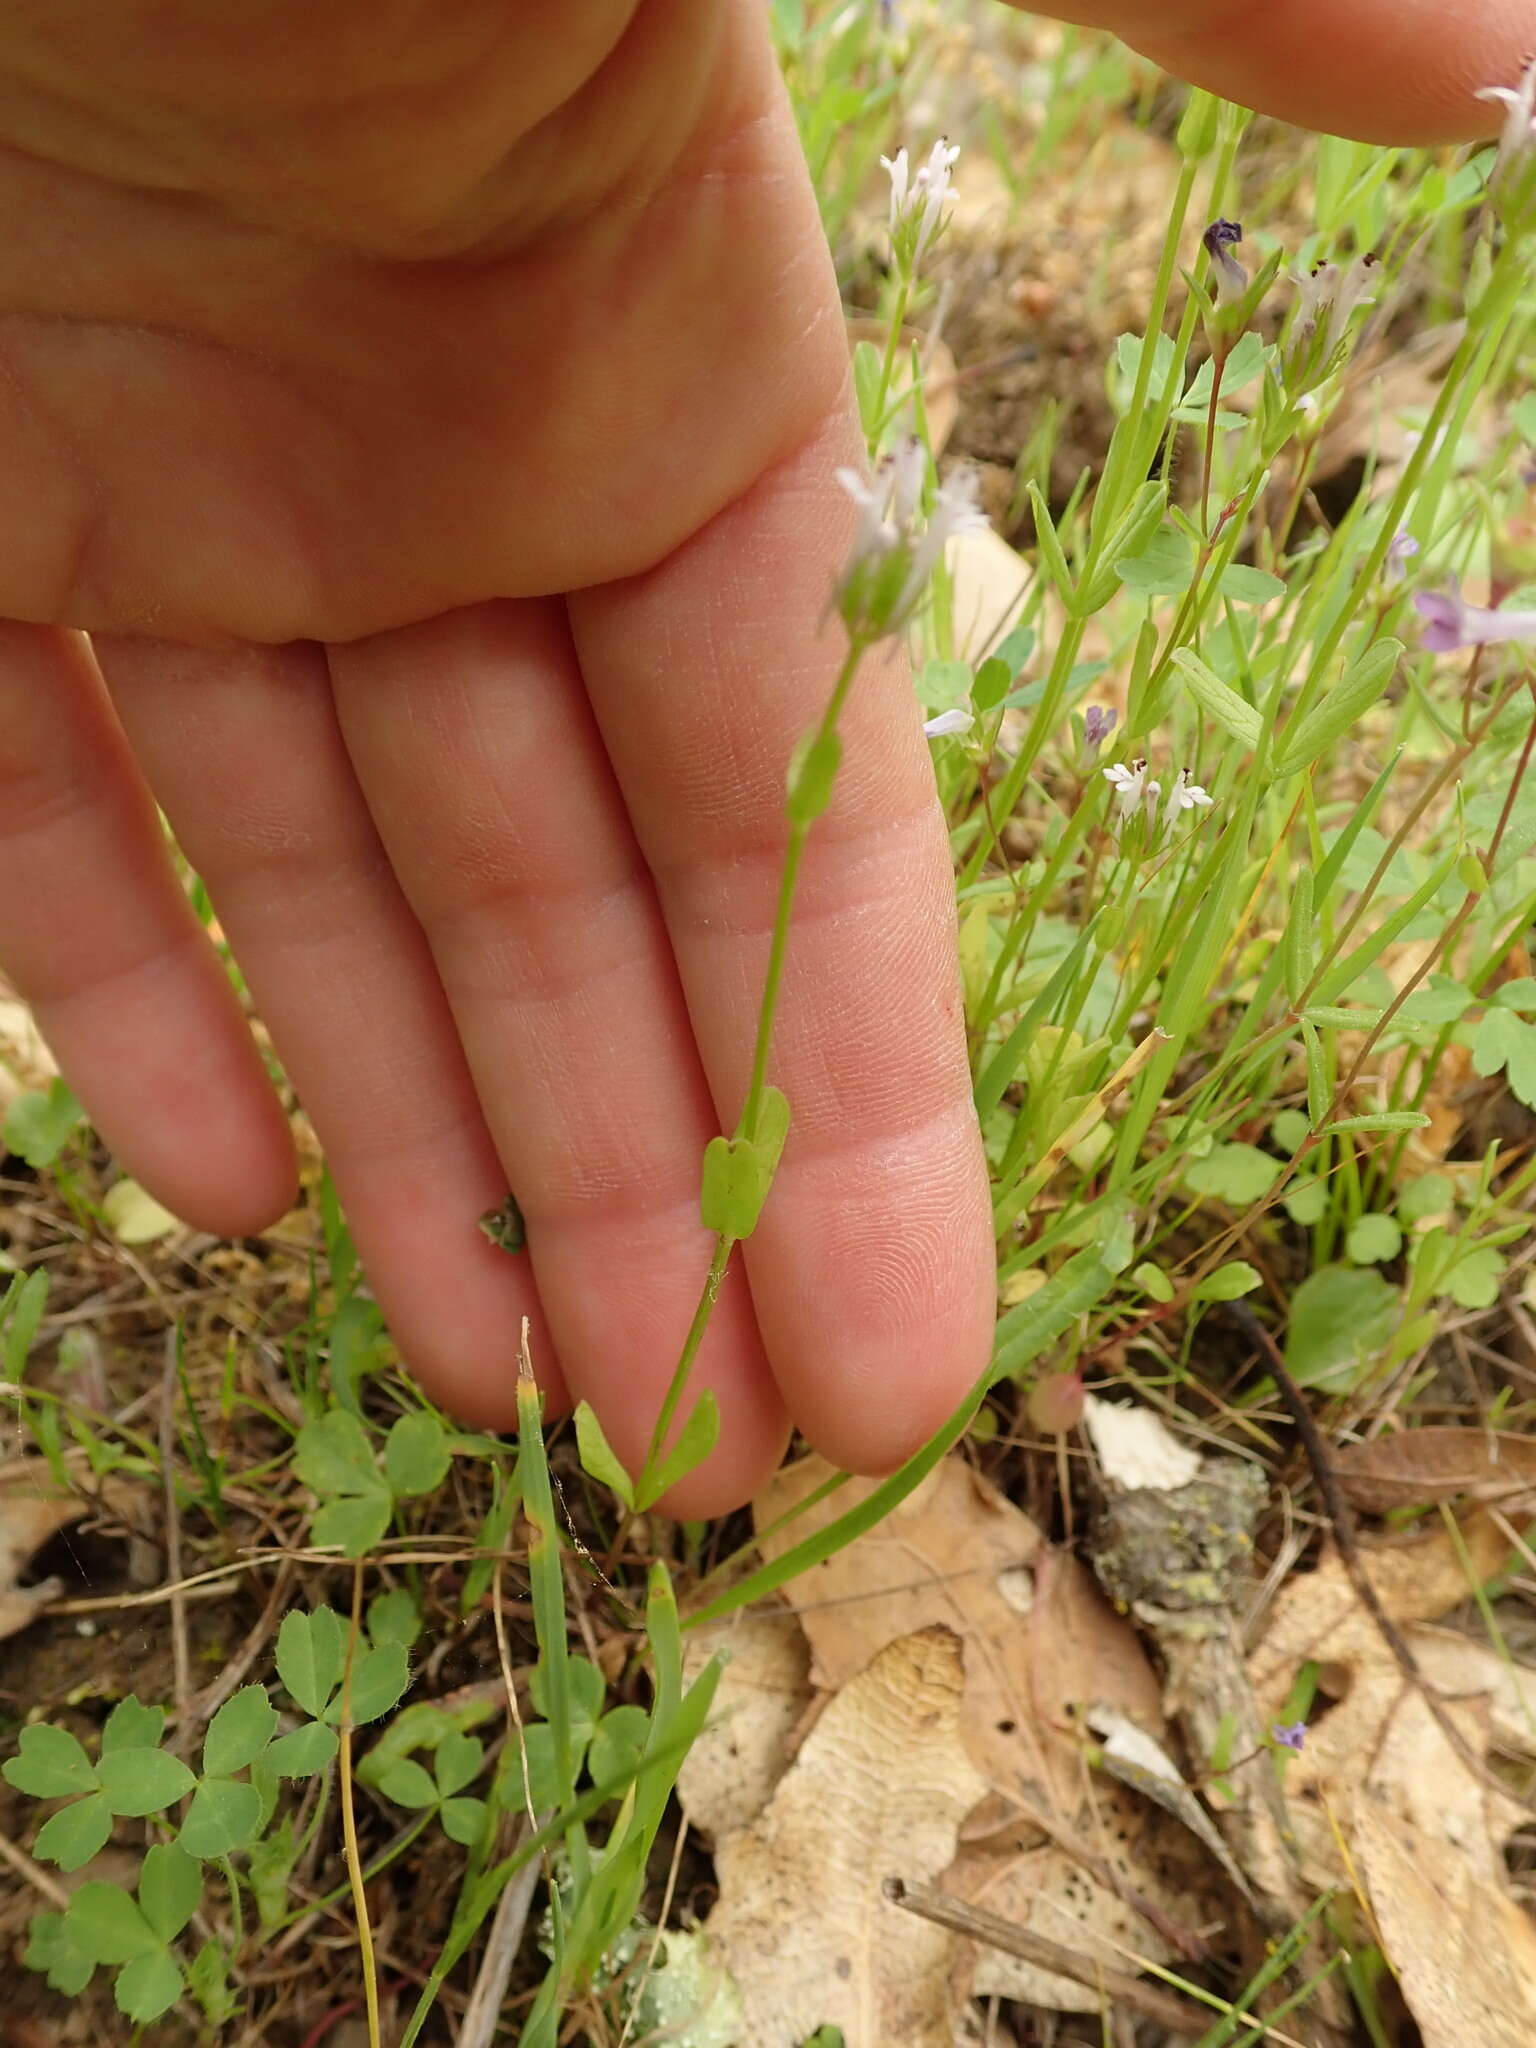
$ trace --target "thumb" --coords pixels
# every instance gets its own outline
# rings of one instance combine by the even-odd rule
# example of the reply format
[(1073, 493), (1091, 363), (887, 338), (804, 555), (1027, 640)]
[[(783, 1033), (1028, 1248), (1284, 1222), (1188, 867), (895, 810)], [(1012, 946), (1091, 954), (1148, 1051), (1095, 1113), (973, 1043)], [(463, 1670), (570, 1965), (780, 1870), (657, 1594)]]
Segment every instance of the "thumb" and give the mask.
[(1478, 88), (1513, 84), (1536, 53), (1536, 0), (1481, 0), (1457, 9), (1440, 0), (1258, 0), (1066, 0), (1046, 11), (1080, 24), (1108, 29), (1172, 73), (1245, 106), (1323, 131), (1375, 142), (1420, 143), (1471, 139), (1497, 131), (1500, 111), (1475, 97)]

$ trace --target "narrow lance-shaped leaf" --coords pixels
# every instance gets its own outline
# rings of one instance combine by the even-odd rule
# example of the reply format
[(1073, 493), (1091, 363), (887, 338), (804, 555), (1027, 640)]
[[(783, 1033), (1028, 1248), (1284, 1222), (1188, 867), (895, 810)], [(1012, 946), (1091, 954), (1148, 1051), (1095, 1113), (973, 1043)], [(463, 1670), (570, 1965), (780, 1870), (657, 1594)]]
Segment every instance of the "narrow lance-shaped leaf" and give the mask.
[(601, 1485), (606, 1486), (627, 1509), (634, 1506), (633, 1483), (629, 1474), (609, 1444), (596, 1414), (588, 1401), (582, 1400), (577, 1405), (574, 1418), (578, 1455), (583, 1470)]
[(1384, 693), (1397, 662), (1404, 652), (1402, 643), (1389, 637), (1374, 642), (1294, 728), (1286, 728), (1279, 753), (1273, 763), (1275, 775), (1283, 777), (1301, 772), (1334, 744)]
[(1340, 962), (1336, 962), (1323, 976), (1316, 991), (1319, 1001), (1330, 1002), (1350, 987), (1365, 970), (1400, 934), (1438, 893), (1452, 873), (1457, 859), (1456, 849), (1452, 848), (1416, 891)]
[(1258, 748), (1264, 724), (1259, 712), (1188, 648), (1175, 649), (1172, 658), (1192, 696), (1203, 711), (1228, 734), (1250, 749)]
[(710, 1454), (719, 1438), (720, 1416), (716, 1396), (707, 1387), (700, 1395), (677, 1438), (658, 1466), (651, 1482), (637, 1498), (637, 1506), (644, 1511)]
[(1284, 972), (1288, 997), (1293, 1006), (1300, 1005), (1312, 975), (1314, 962), (1314, 888), (1311, 867), (1303, 863), (1292, 876), (1290, 913), (1283, 936)]

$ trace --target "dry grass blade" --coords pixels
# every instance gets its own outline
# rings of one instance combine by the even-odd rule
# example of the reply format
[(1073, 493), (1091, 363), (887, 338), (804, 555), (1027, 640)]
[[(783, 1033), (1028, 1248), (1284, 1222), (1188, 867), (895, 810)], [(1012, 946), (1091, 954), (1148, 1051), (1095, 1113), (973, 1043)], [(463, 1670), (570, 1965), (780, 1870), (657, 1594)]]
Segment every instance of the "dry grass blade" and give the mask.
[(1065, 1946), (930, 1887), (889, 1877), (884, 1884), (885, 1896), (898, 1906), (974, 1940), (993, 1946), (1053, 1973), (1073, 1979), (1125, 2010), (1147, 2019), (1182, 2038), (1195, 2039), (1209, 2030), (1211, 2014), (1193, 2003), (1153, 1987), (1129, 1973), (1094, 1961)]

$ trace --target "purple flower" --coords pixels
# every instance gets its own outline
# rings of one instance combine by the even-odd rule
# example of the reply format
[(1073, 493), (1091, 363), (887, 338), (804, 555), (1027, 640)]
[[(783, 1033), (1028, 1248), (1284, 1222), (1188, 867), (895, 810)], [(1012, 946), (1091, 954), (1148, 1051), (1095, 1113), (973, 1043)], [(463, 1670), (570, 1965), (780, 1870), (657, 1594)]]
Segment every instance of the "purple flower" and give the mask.
[(1084, 744), (1087, 751), (1091, 754), (1096, 752), (1113, 730), (1117, 722), (1117, 712), (1116, 708), (1090, 705), (1084, 713)]
[(1467, 603), (1454, 577), (1444, 592), (1415, 592), (1413, 602), (1426, 623), (1421, 634), (1421, 645), (1426, 651), (1441, 653), (1465, 647), (1536, 641), (1536, 611), (1487, 608)]
[(1420, 544), (1414, 536), (1404, 529), (1395, 534), (1388, 548), (1383, 573), (1387, 583), (1398, 583), (1405, 576), (1408, 562), (1420, 553)]
[(1202, 241), (1211, 263), (1215, 298), (1218, 306), (1242, 297), (1248, 286), (1248, 274), (1230, 251), (1243, 240), (1241, 224), (1219, 217), (1204, 230)]
[(1303, 1749), (1306, 1732), (1306, 1725), (1302, 1720), (1291, 1724), (1273, 1724), (1270, 1732), (1275, 1743), (1287, 1749), (1298, 1752)]

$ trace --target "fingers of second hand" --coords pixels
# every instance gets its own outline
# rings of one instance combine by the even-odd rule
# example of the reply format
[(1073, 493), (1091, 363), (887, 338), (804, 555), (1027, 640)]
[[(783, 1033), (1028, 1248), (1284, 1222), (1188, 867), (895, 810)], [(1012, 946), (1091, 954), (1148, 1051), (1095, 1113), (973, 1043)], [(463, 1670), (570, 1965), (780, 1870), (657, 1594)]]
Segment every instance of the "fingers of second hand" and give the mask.
[(230, 986), (178, 883), (153, 804), (114, 718), (86, 642), (76, 633), (6, 622), (0, 628), (0, 892), (0, 958), (106, 1140), (125, 1166), (175, 1211), (202, 1227), (234, 1233), (262, 1228), (287, 1208), (293, 1194), (293, 1158), (287, 1130)]
[[(482, 604), (331, 653), (336, 700), (352, 758), (393, 863), (430, 944), (494, 1135), (526, 1216), (543, 1299), (575, 1393), (591, 1397), (619, 1454), (637, 1467), (699, 1295), (710, 1249), (699, 1219), (699, 1165), (715, 1123), (662, 921), (592, 717), (560, 602), (526, 601)], [(691, 1515), (716, 1511), (747, 1496), (781, 1455), (785, 1420), (762, 1353), (746, 1288), (738, 1275), (723, 1290), (695, 1386), (714, 1390), (723, 1421), (716, 1454), (668, 1504)]]
[(114, 641), (102, 649), (103, 669), (126, 730), (187, 854), (207, 885), (257, 1004), (326, 1152), (370, 1279), (405, 1355), (433, 1395), (475, 1423), (504, 1428), (514, 1419), (519, 1317), (533, 1314), (541, 1376), (560, 1387), (528, 1267), (488, 1245), (475, 1220), (504, 1197), (505, 1183), (424, 938), (392, 876), (341, 741), (322, 654), (309, 646), (212, 654), (147, 642)]

